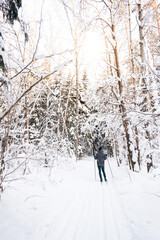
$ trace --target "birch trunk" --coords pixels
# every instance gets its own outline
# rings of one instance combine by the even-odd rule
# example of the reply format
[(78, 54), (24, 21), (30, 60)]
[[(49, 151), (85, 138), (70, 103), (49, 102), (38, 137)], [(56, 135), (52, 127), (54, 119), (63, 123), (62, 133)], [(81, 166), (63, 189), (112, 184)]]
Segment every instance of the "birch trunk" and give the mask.
[(140, 54), (141, 64), (140, 68), (141, 76), (140, 83), (142, 94), (141, 92), (142, 101), (140, 103), (140, 110), (144, 112), (146, 112), (148, 108), (147, 107), (147, 86), (145, 76), (146, 72), (145, 61), (144, 41), (143, 26), (143, 12), (142, 7), (141, 0), (137, 3), (138, 9), (138, 18), (139, 24), (138, 22), (139, 34), (139, 40)]
[(3, 175), (5, 168), (5, 162), (4, 158), (5, 154), (6, 151), (8, 146), (8, 142), (10, 127), (11, 124), (10, 115), (8, 115), (7, 120), (7, 125), (5, 129), (5, 134), (3, 138), (2, 136), (1, 147), (1, 154), (0, 169), (0, 191), (3, 191), (3, 179), (4, 173)]
[(120, 66), (119, 63), (118, 48), (117, 44), (115, 28), (114, 17), (112, 14), (112, 11), (110, 11), (111, 27), (112, 34), (112, 38), (114, 42), (115, 43), (113, 47), (115, 62), (116, 72), (118, 80), (118, 88), (120, 96), (120, 102), (119, 109), (122, 116), (122, 122), (125, 134), (127, 147), (127, 155), (129, 166), (130, 169), (134, 170), (134, 163), (132, 159), (131, 143), (130, 139), (129, 130), (129, 122), (127, 118), (126, 109), (124, 101), (122, 97), (123, 88), (121, 80)]
[[(138, 20), (139, 36), (139, 40), (140, 54), (141, 64), (140, 68), (141, 72), (141, 83), (140, 81), (141, 91), (142, 91), (140, 97), (141, 95), (140, 106), (140, 111), (145, 112), (149, 111), (148, 110), (148, 96), (146, 78), (146, 72), (145, 57), (145, 53), (144, 38), (143, 27), (144, 29), (143, 16), (143, 10), (141, 0), (139, 0), (137, 4), (138, 8)], [(151, 135), (149, 131), (147, 130), (145, 130), (145, 135), (148, 142), (151, 148)], [(150, 154), (149, 153), (148, 157), (150, 160), (150, 166), (154, 165), (153, 164), (152, 159), (152, 155)], [(145, 129), (149, 128), (148, 127), (148, 123), (145, 124)]]
[(158, 30), (159, 38), (160, 40), (160, 26), (159, 15), (158, 11), (157, 4), (156, 0), (154, 0), (154, 8), (156, 12), (156, 18)]
[(75, 145), (75, 149), (76, 161), (78, 158), (78, 148), (79, 132), (79, 103), (78, 105), (79, 101), (79, 88), (78, 73), (78, 53), (76, 50), (75, 57), (76, 59), (75, 60), (76, 66), (75, 64), (76, 72), (76, 134)]
[[(136, 111), (136, 98), (135, 79), (133, 78), (134, 72), (134, 64), (133, 51), (132, 36), (131, 19), (131, 13), (130, 0), (128, 0), (128, 24), (129, 30), (128, 41), (129, 50), (130, 62), (130, 68), (131, 74), (132, 78), (131, 76), (132, 87), (133, 93), (131, 97), (133, 96), (134, 104), (134, 108)], [(134, 126), (133, 130), (135, 134), (135, 140), (136, 146), (135, 146), (137, 153), (137, 160), (139, 168), (140, 170), (141, 164), (140, 155), (139, 138), (138, 130), (137, 126)], [(126, 30), (128, 33), (127, 29), (127, 25), (126, 28)]]

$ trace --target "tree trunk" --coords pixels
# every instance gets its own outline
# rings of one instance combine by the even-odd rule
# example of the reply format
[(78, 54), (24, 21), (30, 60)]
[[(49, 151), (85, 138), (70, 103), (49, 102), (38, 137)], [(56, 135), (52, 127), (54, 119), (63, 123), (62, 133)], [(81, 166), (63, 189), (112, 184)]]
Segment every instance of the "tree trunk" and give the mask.
[(154, 0), (154, 6), (156, 13), (156, 18), (158, 30), (159, 38), (160, 40), (160, 28), (159, 15), (157, 5), (156, 0)]
[(115, 140), (113, 144), (115, 145), (113, 146), (114, 152), (114, 156), (116, 160), (118, 168), (120, 166), (120, 162), (118, 161), (117, 154), (118, 156), (117, 151), (117, 141)]
[(112, 64), (111, 60), (111, 56), (108, 48), (108, 44), (107, 37), (106, 37), (104, 24), (101, 22), (103, 34), (105, 43), (106, 57), (106, 63), (108, 60), (109, 64), (107, 66), (107, 74), (113, 76)]
[[(141, 64), (140, 68), (141, 72), (141, 80), (140, 84), (141, 88), (141, 99), (143, 100), (140, 100), (140, 111), (145, 112), (149, 111), (148, 110), (148, 94), (147, 90), (146, 75), (145, 57), (144, 40), (144, 35), (143, 30), (144, 26), (143, 19), (143, 11), (142, 7), (141, 0), (139, 0), (137, 4), (138, 8), (138, 16), (139, 24), (138, 22), (139, 32), (139, 38), (140, 54)], [(147, 130), (145, 130), (145, 135), (148, 142), (151, 147), (151, 135), (149, 131)], [(153, 165), (152, 160), (152, 156), (150, 153), (148, 156), (149, 160), (150, 158), (151, 165)], [(145, 129), (149, 128), (148, 127), (148, 123), (145, 123)]]
[[(131, 15), (130, 0), (128, 0), (128, 13), (129, 19), (128, 17), (129, 29), (129, 34), (128, 38), (129, 37), (128, 41), (129, 45), (130, 64), (131, 77), (132, 89), (133, 93), (132, 91), (131, 99), (133, 96), (134, 108), (136, 111), (136, 97), (135, 80), (133, 76), (134, 74), (134, 66), (133, 51), (132, 36), (131, 19)], [(137, 155), (137, 160), (139, 167), (140, 170), (141, 161), (140, 158), (140, 154), (139, 139), (137, 126), (134, 126), (133, 132), (134, 130), (135, 134), (135, 139)]]
[(67, 101), (65, 111), (63, 124), (62, 139), (64, 139), (65, 135), (65, 129), (66, 131), (66, 135), (67, 133), (66, 120), (67, 120), (68, 106), (69, 106), (70, 96), (72, 88), (72, 79), (70, 79), (70, 83), (69, 90), (67, 98)]
[(139, 0), (138, 4), (137, 2), (138, 10), (138, 15), (139, 25), (138, 23), (139, 31), (139, 38), (140, 54), (141, 64), (140, 69), (141, 75), (140, 84), (142, 93), (141, 94), (142, 101), (140, 103), (140, 110), (144, 112), (146, 112), (148, 110), (147, 105), (147, 87), (145, 75), (146, 74), (145, 59), (144, 41), (143, 26), (143, 12), (141, 2), (141, 0)]
[(122, 98), (122, 94), (123, 88), (121, 80), (120, 66), (119, 65), (118, 49), (116, 37), (115, 27), (114, 20), (112, 14), (112, 12), (110, 12), (111, 14), (111, 23), (112, 37), (115, 43), (114, 47), (113, 48), (115, 60), (116, 72), (118, 80), (118, 85), (119, 93), (121, 97), (119, 108), (122, 115), (122, 122), (125, 134), (127, 146), (127, 151), (128, 161), (130, 169), (134, 170), (134, 164), (132, 160), (131, 142), (130, 140), (129, 131), (129, 122), (127, 118), (126, 110), (124, 102)]
[(76, 66), (75, 64), (76, 70), (76, 132), (75, 145), (75, 149), (76, 161), (78, 158), (78, 148), (79, 132), (79, 103), (78, 105), (79, 101), (79, 88), (78, 73), (78, 53), (76, 50), (75, 57), (76, 59), (75, 60)]
[(6, 136), (2, 137), (1, 146), (1, 155), (0, 170), (0, 190), (3, 191), (3, 174), (5, 167), (5, 163), (4, 159), (5, 153), (7, 149), (8, 145), (8, 141), (10, 128), (10, 115), (8, 115), (7, 127), (6, 127), (5, 131), (5, 135)]

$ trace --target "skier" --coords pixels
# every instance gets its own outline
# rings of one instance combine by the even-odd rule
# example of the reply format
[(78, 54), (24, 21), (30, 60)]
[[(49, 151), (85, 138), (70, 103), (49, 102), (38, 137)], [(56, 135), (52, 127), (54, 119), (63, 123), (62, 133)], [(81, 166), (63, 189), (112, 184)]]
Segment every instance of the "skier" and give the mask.
[(107, 158), (107, 154), (104, 154), (103, 149), (102, 151), (102, 147), (99, 147), (98, 153), (94, 154), (94, 159), (97, 160), (97, 165), (99, 173), (100, 180), (102, 183), (102, 172), (103, 174), (104, 180), (107, 181), (106, 176), (105, 170), (104, 167), (104, 160), (108, 159)]

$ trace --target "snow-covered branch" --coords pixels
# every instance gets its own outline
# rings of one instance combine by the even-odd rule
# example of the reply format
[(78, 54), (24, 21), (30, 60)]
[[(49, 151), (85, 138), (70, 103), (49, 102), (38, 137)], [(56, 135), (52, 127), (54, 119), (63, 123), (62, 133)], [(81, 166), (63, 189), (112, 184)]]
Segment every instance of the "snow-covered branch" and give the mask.
[(31, 91), (33, 87), (34, 87), (43, 80), (54, 74), (58, 71), (59, 71), (65, 66), (72, 61), (68, 61), (64, 63), (57, 67), (56, 69), (49, 73), (44, 75), (45, 76), (41, 76), (40, 79), (39, 79), (28, 88), (23, 92), (11, 106), (0, 116), (0, 122), (1, 122), (3, 118), (4, 120), (4, 117), (8, 115), (13, 108), (14, 107), (18, 104), (18, 103), (27, 93)]

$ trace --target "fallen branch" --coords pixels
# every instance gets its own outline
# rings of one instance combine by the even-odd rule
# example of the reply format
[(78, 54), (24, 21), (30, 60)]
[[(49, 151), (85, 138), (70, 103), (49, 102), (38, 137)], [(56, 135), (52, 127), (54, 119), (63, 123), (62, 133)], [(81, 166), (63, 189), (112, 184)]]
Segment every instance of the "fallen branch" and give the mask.
[(33, 195), (28, 197), (25, 199), (25, 203), (28, 199), (35, 197), (45, 198), (45, 197), (37, 195)]
[(160, 198), (160, 195), (153, 193), (150, 194), (157, 196), (156, 197)]

